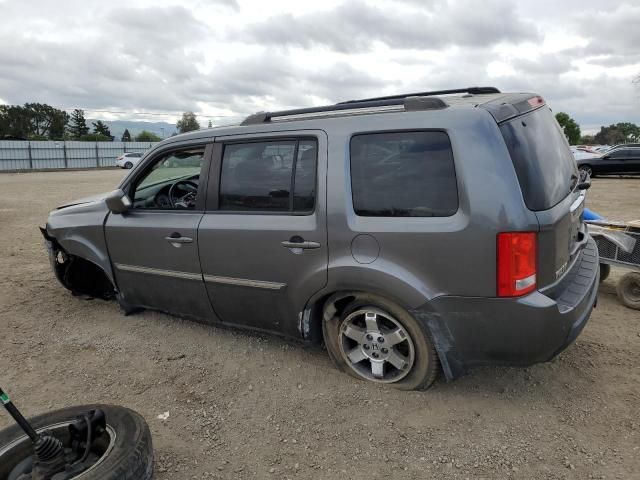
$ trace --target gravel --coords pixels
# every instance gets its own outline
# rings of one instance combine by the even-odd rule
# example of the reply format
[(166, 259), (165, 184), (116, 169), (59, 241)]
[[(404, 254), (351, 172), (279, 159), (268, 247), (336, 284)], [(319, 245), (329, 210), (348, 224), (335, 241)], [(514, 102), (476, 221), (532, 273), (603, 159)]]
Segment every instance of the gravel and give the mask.
[[(150, 311), (124, 318), (115, 303), (74, 298), (54, 280), (37, 227), (44, 222), (48, 211), (64, 201), (113, 188), (123, 172), (114, 170), (0, 175), (0, 254), (3, 275), (0, 281), (0, 336), (3, 363), (0, 382), (27, 415), (75, 404), (102, 402), (122, 404), (143, 413), (151, 428), (156, 449), (156, 479), (173, 479), (334, 478), (367, 479), (380, 477), (464, 479), (488, 478), (593, 479), (637, 478), (640, 466), (640, 312), (621, 307), (615, 296), (616, 269), (601, 287), (598, 307), (582, 335), (571, 347), (552, 362), (527, 368), (479, 368), (451, 384), (440, 378), (429, 392), (402, 392), (357, 381), (334, 370), (324, 350), (269, 337), (199, 324)], [(638, 179), (595, 179), (588, 195), (588, 206), (610, 217), (629, 220), (640, 216), (640, 191)], [(10, 424), (6, 415), (1, 414), (0, 428)]]

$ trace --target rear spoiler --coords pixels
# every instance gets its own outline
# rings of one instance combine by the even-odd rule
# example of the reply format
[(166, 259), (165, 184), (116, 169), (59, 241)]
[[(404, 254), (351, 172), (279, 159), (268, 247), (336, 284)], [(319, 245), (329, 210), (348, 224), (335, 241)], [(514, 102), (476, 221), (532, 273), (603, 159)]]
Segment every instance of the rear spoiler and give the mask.
[(531, 93), (517, 93), (515, 94), (507, 94), (501, 97), (489, 101), (477, 106), (485, 109), (493, 116), (497, 123), (502, 123), (524, 114), (542, 107), (546, 104), (545, 100), (539, 95)]

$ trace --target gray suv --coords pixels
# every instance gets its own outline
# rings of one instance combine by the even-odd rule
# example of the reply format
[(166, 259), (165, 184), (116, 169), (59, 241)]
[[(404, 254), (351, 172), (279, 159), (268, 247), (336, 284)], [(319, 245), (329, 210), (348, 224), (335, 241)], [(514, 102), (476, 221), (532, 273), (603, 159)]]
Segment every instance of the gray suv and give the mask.
[(490, 86), (356, 100), (329, 106), (254, 114), (238, 125), (202, 130), (166, 139), (146, 154), (114, 192), (64, 205), (52, 212), (43, 231), (55, 274), (64, 286), (76, 294), (117, 299), (126, 315), (141, 309), (154, 309), (208, 323), (231, 325), (324, 344), (337, 367), (355, 377), (407, 389), (428, 388), (441, 368), (448, 380), (479, 364), (526, 365), (549, 360), (569, 345), (583, 329), (595, 304), (599, 274), (597, 249), (581, 220), (588, 178), (580, 178), (568, 145), (546, 102), (536, 94), (502, 93)]

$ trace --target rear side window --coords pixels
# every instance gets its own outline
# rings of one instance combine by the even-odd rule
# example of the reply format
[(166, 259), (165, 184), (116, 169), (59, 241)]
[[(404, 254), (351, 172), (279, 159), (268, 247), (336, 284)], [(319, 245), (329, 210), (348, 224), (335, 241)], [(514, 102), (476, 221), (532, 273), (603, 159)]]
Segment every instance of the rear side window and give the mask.
[(454, 215), (458, 208), (458, 195), (452, 150), (449, 138), (445, 132), (411, 131), (355, 135), (351, 140), (350, 147), (352, 192), (354, 209), (358, 216), (404, 217), (440, 217)]
[(310, 212), (314, 209), (316, 190), (317, 141), (302, 139), (231, 144), (225, 146), (222, 162), (219, 205), (220, 210), (280, 212)]
[(550, 109), (545, 106), (532, 112), (508, 121), (500, 127), (515, 168), (525, 202), (529, 209), (536, 211), (552, 208), (567, 196), (576, 182), (577, 169), (576, 164), (565, 137)]

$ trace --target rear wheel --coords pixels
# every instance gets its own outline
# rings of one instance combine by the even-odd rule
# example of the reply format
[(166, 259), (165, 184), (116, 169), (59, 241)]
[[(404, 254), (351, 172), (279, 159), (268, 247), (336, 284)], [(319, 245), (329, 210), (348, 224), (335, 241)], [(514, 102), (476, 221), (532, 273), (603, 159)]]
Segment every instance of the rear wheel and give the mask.
[(640, 273), (636, 272), (631, 272), (624, 275), (619, 281), (617, 285), (617, 293), (621, 303), (626, 306), (633, 309), (640, 310)]
[(129, 161), (127, 162), (126, 162), (124, 166), (125, 166), (126, 169), (131, 169), (133, 167), (133, 163)]
[(390, 302), (372, 295), (360, 294), (340, 312), (322, 323), (325, 342), (330, 356), (337, 368), (357, 378), (373, 382), (388, 384), (396, 388), (407, 390), (426, 389), (434, 382), (438, 371), (438, 358), (434, 347), (426, 331), (410, 314), (400, 307)]

